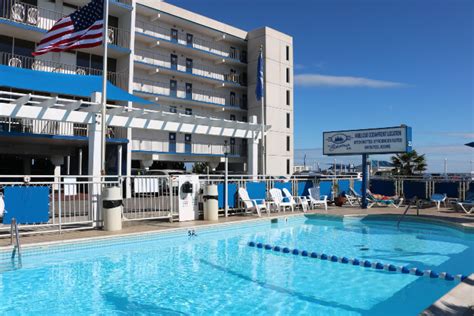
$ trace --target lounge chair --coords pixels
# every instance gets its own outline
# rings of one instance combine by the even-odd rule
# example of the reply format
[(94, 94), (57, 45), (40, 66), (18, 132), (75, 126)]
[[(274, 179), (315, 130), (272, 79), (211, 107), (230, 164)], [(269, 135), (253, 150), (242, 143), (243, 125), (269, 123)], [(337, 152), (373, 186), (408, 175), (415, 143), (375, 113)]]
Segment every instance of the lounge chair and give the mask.
[(250, 199), (250, 198), (246, 189), (244, 188), (239, 188), (238, 190), (238, 194), (241, 201), (242, 201), (245, 208), (245, 212), (253, 214), (255, 212), (257, 213), (260, 218), (261, 216), (261, 211), (264, 210), (268, 212), (266, 213), (270, 213), (265, 204), (265, 200), (263, 199)]
[(440, 194), (436, 193), (432, 195), (430, 199), (431, 201), (431, 202), (435, 203), (436, 206), (439, 211), (440, 208), (441, 203), (444, 203), (445, 208), (446, 206), (446, 201), (447, 197), (446, 194)]
[(293, 207), (300, 206), (304, 213), (305, 212), (307, 211), (309, 204), (309, 203), (308, 199), (304, 196), (299, 196), (293, 197), (289, 190), (287, 188), (283, 188), (282, 191), (285, 197), (289, 199), (290, 203), (291, 203), (295, 206)]
[(314, 187), (308, 189), (309, 195), (308, 194), (309, 203), (310, 203), (312, 207), (317, 207), (315, 206), (323, 205), (326, 211), (327, 211), (327, 196), (325, 195), (320, 195), (319, 190), (318, 188)]
[(350, 188), (350, 192), (346, 192), (345, 196), (347, 199), (347, 203), (352, 206), (360, 205), (361, 203), (361, 196), (352, 188)]
[(269, 192), (272, 200), (275, 204), (278, 210), (282, 210), (285, 211), (287, 207), (291, 208), (291, 211), (294, 212), (294, 204), (287, 198), (288, 201), (285, 201), (283, 194), (281, 190), (277, 188), (271, 188)]
[(474, 215), (474, 193), (473, 191), (469, 191), (467, 192), (466, 193), (466, 198), (463, 202), (459, 202), (455, 203), (467, 214), (470, 215)]
[(399, 208), (403, 202), (403, 198), (392, 197), (375, 195), (368, 191), (367, 194), (368, 208), (370, 208), (374, 206), (387, 206), (392, 207)]

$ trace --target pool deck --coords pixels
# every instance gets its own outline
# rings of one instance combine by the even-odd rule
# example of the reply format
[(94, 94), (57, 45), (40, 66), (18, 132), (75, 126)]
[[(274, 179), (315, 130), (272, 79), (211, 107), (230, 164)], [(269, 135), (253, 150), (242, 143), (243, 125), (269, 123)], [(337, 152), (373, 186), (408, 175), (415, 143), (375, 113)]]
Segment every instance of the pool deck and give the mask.
[[(67, 231), (60, 233), (47, 233), (21, 236), (21, 245), (56, 242), (64, 242), (72, 240), (95, 238), (114, 236), (150, 232), (154, 232), (211, 225), (227, 224), (254, 220), (258, 220), (304, 214), (298, 210), (293, 213), (289, 212), (270, 213), (270, 215), (264, 214), (260, 218), (255, 215), (220, 217), (218, 222), (199, 220), (183, 222), (171, 222), (160, 220), (154, 220), (134, 221), (124, 222), (122, 230), (117, 232), (110, 232), (98, 229)], [(409, 209), (407, 216), (416, 219), (427, 219), (433, 221), (437, 221), (464, 229), (474, 231), (474, 215), (468, 215), (463, 212), (456, 212), (450, 209), (441, 208), (440, 210), (434, 208), (420, 209), (420, 215), (416, 217), (416, 210)], [(349, 216), (393, 216), (398, 217), (404, 212), (405, 208), (391, 208), (385, 207), (365, 209), (365, 210), (355, 207), (335, 207), (333, 206), (328, 208), (327, 212), (323, 209), (311, 210), (305, 213), (323, 216), (334, 216), (338, 217)], [(10, 246), (10, 238), (0, 237), (0, 249)]]
[[(117, 232), (109, 232), (97, 229), (77, 231), (64, 231), (60, 234), (54, 233), (20, 236), (22, 246), (32, 246), (36, 244), (72, 242), (76, 240), (82, 240), (98, 238), (107, 238), (132, 234), (149, 233), (194, 228), (208, 226), (218, 226), (242, 222), (267, 220), (271, 218), (298, 216), (304, 213), (298, 211), (293, 212), (273, 213), (269, 215), (264, 214), (260, 217), (250, 215), (244, 216), (237, 215), (226, 218), (220, 217), (218, 222), (200, 220), (184, 222), (172, 222), (153, 220), (124, 222), (123, 229)], [(420, 314), (430, 316), (441, 315), (474, 315), (474, 273), (472, 275), (442, 297), (427, 309)], [(419, 217), (414, 210), (410, 209), (407, 215), (412, 219), (428, 220), (441, 223), (474, 232), (474, 216), (444, 208), (438, 210), (434, 208), (420, 209)], [(372, 217), (381, 216), (399, 217), (405, 210), (404, 206), (400, 208), (376, 207), (364, 210), (357, 207), (337, 207), (331, 206), (327, 211), (319, 209), (306, 212), (307, 215), (312, 214), (316, 216), (334, 216), (338, 217), (353, 216), (368, 216)], [(0, 251), (12, 248), (9, 238), (2, 237), (0, 241)]]

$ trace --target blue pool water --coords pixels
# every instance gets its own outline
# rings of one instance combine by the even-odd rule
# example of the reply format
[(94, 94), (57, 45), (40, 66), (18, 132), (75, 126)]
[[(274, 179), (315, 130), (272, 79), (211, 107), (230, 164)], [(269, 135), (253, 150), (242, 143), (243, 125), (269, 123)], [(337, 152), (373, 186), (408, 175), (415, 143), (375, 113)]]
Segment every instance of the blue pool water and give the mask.
[(187, 237), (187, 231), (114, 239), (38, 249), (24, 249), (21, 269), (12, 269), (5, 256), (0, 256), (1, 267), (0, 278), (0, 314), (71, 315), (91, 314), (112, 315), (126, 314), (193, 315), (416, 315), (459, 282), (383, 271), (249, 247), (246, 243), (253, 241), (368, 260), (467, 275), (474, 272), (474, 235), (443, 226), (406, 221), (397, 231), (395, 221), (379, 220), (306, 218), (302, 216), (273, 223), (267, 220), (251, 224), (238, 224), (216, 229), (196, 229), (197, 237)]

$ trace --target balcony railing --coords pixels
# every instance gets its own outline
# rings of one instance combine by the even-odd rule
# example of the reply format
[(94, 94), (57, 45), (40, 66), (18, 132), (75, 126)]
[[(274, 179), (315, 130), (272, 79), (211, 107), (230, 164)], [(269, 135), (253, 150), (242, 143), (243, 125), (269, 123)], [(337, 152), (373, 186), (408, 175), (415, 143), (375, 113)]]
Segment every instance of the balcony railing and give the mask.
[(180, 89), (174, 90), (170, 88), (170, 83), (166, 83), (138, 78), (134, 80), (134, 90), (136, 91), (171, 97), (181, 99), (199, 102), (208, 103), (224, 106), (229, 106), (239, 108), (242, 104), (242, 108), (247, 105), (243, 103), (241, 98), (227, 96), (220, 94), (216, 94), (214, 91), (210, 90), (193, 89), (188, 92), (185, 90)]
[(178, 32), (177, 38), (171, 35), (171, 29), (160, 26), (137, 18), (135, 31), (141, 33), (154, 37), (178, 44), (184, 46), (193, 48), (202, 51), (226, 58), (234, 59), (246, 63), (246, 54), (236, 48), (231, 48), (231, 46), (222, 45), (215, 42), (200, 38), (193, 35), (192, 40), (188, 39), (182, 32)]
[[(50, 10), (15, 0), (4, 0), (0, 2), (0, 18), (7, 19), (16, 22), (36, 27), (40, 29), (47, 30), (51, 29), (56, 22), (65, 15), (61, 12)], [(108, 39), (109, 44), (113, 44), (119, 46), (129, 48), (130, 38), (130, 32), (122, 29), (109, 26)]]
[[(224, 156), (224, 145), (220, 144), (203, 143), (183, 142), (156, 141), (154, 140), (144, 140), (134, 139), (132, 142), (132, 150), (137, 151), (137, 150), (144, 151), (150, 151), (162, 153), (177, 154), (211, 155), (215, 155)], [(230, 146), (229, 156), (237, 156), (239, 157), (248, 155), (246, 146), (245, 146), (235, 144)]]
[(193, 62), (192, 65), (182, 64), (172, 64), (169, 55), (160, 54), (145, 50), (135, 50), (135, 60), (141, 62), (155, 66), (161, 67), (185, 73), (187, 73), (212, 79), (221, 81), (230, 82), (237, 84), (246, 85), (245, 78), (235, 73), (224, 74), (221, 68)]
[(57, 12), (15, 0), (5, 0), (0, 2), (0, 18), (6, 19), (20, 23), (36, 27), (41, 29), (48, 30), (55, 24), (55, 22), (64, 16), (61, 12)]
[[(0, 52), (0, 64), (9, 66), (35, 70), (68, 74), (87, 75), (102, 75), (102, 70), (92, 68), (53, 62), (40, 59), (43, 57), (32, 57), (19, 55), (15, 55), (10, 53)], [(128, 85), (128, 75), (124, 72), (119, 73), (113, 72), (108, 72), (108, 80), (115, 85), (124, 88)]]
[[(29, 134), (50, 135), (84, 137), (88, 137), (88, 131), (87, 124), (83, 124), (67, 122), (62, 122), (32, 119), (20, 119), (5, 117), (0, 117), (0, 132), (21, 133)], [(109, 138), (126, 138), (126, 129), (118, 127), (108, 127), (107, 136)]]
[(130, 32), (122, 29), (110, 26), (108, 28), (108, 43), (117, 46), (129, 48), (130, 40)]

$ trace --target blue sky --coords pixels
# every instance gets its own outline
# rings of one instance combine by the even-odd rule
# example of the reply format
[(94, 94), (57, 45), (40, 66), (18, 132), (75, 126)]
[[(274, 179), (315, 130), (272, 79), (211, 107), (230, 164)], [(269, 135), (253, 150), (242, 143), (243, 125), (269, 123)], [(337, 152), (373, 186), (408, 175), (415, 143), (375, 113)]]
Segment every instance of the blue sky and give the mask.
[[(305, 153), (309, 164), (331, 162), (333, 158), (323, 157), (321, 152), (322, 132), (326, 130), (395, 126), (404, 123), (413, 127), (414, 149), (427, 155), (430, 172), (443, 171), (444, 158), (448, 158), (448, 171), (465, 172), (471, 170), (469, 161), (474, 160), (474, 150), (462, 145), (474, 140), (473, 47), (474, 0), (326, 0), (322, 1), (242, 0), (238, 1), (218, 0), (167, 0), (171, 3), (247, 30), (267, 25), (294, 37), (295, 93), (295, 162), (300, 164)], [(360, 157), (338, 157), (339, 161), (358, 162)], [(375, 158), (388, 159), (389, 155)]]

